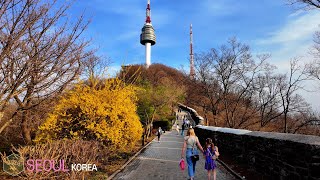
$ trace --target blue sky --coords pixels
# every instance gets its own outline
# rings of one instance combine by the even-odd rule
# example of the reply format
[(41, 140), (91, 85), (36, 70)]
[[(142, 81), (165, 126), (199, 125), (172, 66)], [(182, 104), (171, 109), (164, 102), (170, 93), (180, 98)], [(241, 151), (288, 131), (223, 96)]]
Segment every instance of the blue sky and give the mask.
[[(303, 61), (310, 61), (311, 59), (307, 53), (312, 45), (312, 36), (315, 31), (320, 29), (320, 11), (316, 11), (302, 12), (294, 10), (293, 7), (286, 5), (286, 0), (176, 0), (151, 0), (151, 15), (152, 23), (156, 31), (157, 41), (156, 45), (152, 47), (152, 63), (162, 63), (172, 67), (179, 68), (183, 65), (184, 69), (188, 69), (189, 47), (189, 24), (193, 23), (194, 43), (194, 51), (199, 53), (224, 44), (231, 37), (236, 37), (241, 42), (248, 44), (254, 54), (271, 53), (272, 57), (269, 62), (278, 67), (279, 71), (284, 72), (288, 69), (290, 59), (299, 55)], [(92, 22), (85, 34), (85, 36), (92, 39), (92, 46), (99, 48), (98, 54), (111, 59), (112, 63), (110, 69), (113, 71), (119, 69), (122, 64), (129, 64), (144, 63), (144, 47), (139, 42), (139, 36), (145, 20), (145, 11), (147, 0), (91, 0), (89, 1), (76, 1), (71, 10), (72, 16), (77, 16), (85, 10), (86, 17), (92, 17)], [(314, 100), (314, 94), (308, 92), (305, 96), (307, 100)], [(317, 99), (320, 100), (320, 95)]]

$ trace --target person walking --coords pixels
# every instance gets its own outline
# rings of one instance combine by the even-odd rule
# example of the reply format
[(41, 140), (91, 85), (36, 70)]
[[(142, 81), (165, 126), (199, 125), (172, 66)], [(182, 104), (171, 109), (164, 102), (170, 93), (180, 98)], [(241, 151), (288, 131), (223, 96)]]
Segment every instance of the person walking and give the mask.
[(176, 123), (176, 127), (177, 135), (179, 135), (179, 128), (180, 128), (178, 123), (177, 125)]
[(205, 169), (207, 170), (208, 174), (208, 180), (211, 180), (211, 173), (213, 176), (213, 180), (216, 180), (216, 166), (217, 168), (216, 160), (220, 154), (219, 155), (218, 147), (214, 145), (214, 144), (211, 138), (207, 138), (206, 141), (206, 150), (204, 151), (205, 161)]
[(184, 134), (185, 126), (186, 126), (184, 122), (182, 125), (181, 136), (185, 135)]
[(190, 180), (193, 180), (195, 175), (195, 173), (196, 161), (191, 157), (194, 155), (199, 155), (198, 150), (199, 148), (202, 153), (204, 152), (204, 151), (200, 143), (199, 142), (198, 138), (195, 134), (194, 129), (190, 128), (191, 129), (188, 129), (187, 135), (184, 139), (184, 142), (181, 153), (181, 157), (183, 160), (185, 156), (187, 161), (188, 167), (188, 174), (190, 178)]
[(186, 118), (185, 125), (186, 123), (186, 128), (189, 128), (190, 126), (190, 121), (187, 119)]
[(160, 144), (160, 138), (162, 133), (162, 129), (163, 128), (159, 127), (157, 133), (158, 141)]

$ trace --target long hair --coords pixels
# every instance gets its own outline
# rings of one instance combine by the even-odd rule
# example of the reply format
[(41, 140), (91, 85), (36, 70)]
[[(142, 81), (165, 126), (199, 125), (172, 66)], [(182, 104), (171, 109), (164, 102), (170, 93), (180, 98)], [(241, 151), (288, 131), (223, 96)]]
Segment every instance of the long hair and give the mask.
[(196, 135), (193, 128), (189, 128), (187, 134), (189, 136), (196, 136)]
[(206, 141), (206, 147), (209, 147), (209, 144), (211, 147), (213, 143), (214, 146), (212, 139), (211, 138), (207, 138)]

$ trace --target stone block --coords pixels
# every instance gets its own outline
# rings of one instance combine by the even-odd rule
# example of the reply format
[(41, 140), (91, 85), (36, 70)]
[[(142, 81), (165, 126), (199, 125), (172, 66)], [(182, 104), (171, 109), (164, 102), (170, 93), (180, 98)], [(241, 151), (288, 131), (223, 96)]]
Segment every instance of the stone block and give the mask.
[(312, 157), (310, 162), (313, 163), (320, 163), (320, 156), (319, 155), (316, 155), (312, 156)]
[(307, 177), (309, 170), (307, 168), (301, 167), (296, 167), (296, 172), (301, 175), (306, 175)]
[(280, 174), (281, 170), (281, 167), (279, 165), (275, 164), (274, 166), (273, 164), (273, 170), (275, 174)]
[(285, 163), (284, 164), (285, 169), (289, 172), (295, 172), (296, 170), (297, 169), (293, 166), (289, 164)]
[(285, 178), (288, 176), (288, 171), (286, 169), (282, 168), (280, 171), (280, 175), (279, 173), (280, 177)]
[(310, 173), (311, 177), (318, 178), (320, 178), (320, 163), (311, 163), (310, 169)]
[(306, 175), (301, 175), (301, 180), (309, 180), (309, 177)]
[(289, 172), (289, 176), (288, 174), (287, 179), (294, 180), (300, 180), (301, 178), (301, 177), (298, 173), (294, 172)]

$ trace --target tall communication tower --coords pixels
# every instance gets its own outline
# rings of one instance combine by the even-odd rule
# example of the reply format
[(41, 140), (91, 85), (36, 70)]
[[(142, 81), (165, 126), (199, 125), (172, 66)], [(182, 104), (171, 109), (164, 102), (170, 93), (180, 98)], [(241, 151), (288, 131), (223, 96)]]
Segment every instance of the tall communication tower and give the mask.
[(148, 0), (148, 2), (146, 10), (146, 20), (141, 32), (140, 39), (140, 43), (145, 46), (145, 53), (146, 59), (145, 57), (146, 63), (146, 67), (148, 68), (151, 64), (151, 46), (153, 46), (156, 42), (156, 38), (155, 34), (154, 29), (151, 23), (151, 13), (150, 4), (150, 0)]
[(189, 74), (192, 79), (195, 77), (194, 62), (193, 46), (193, 35), (192, 28), (192, 24), (190, 24), (190, 74)]

